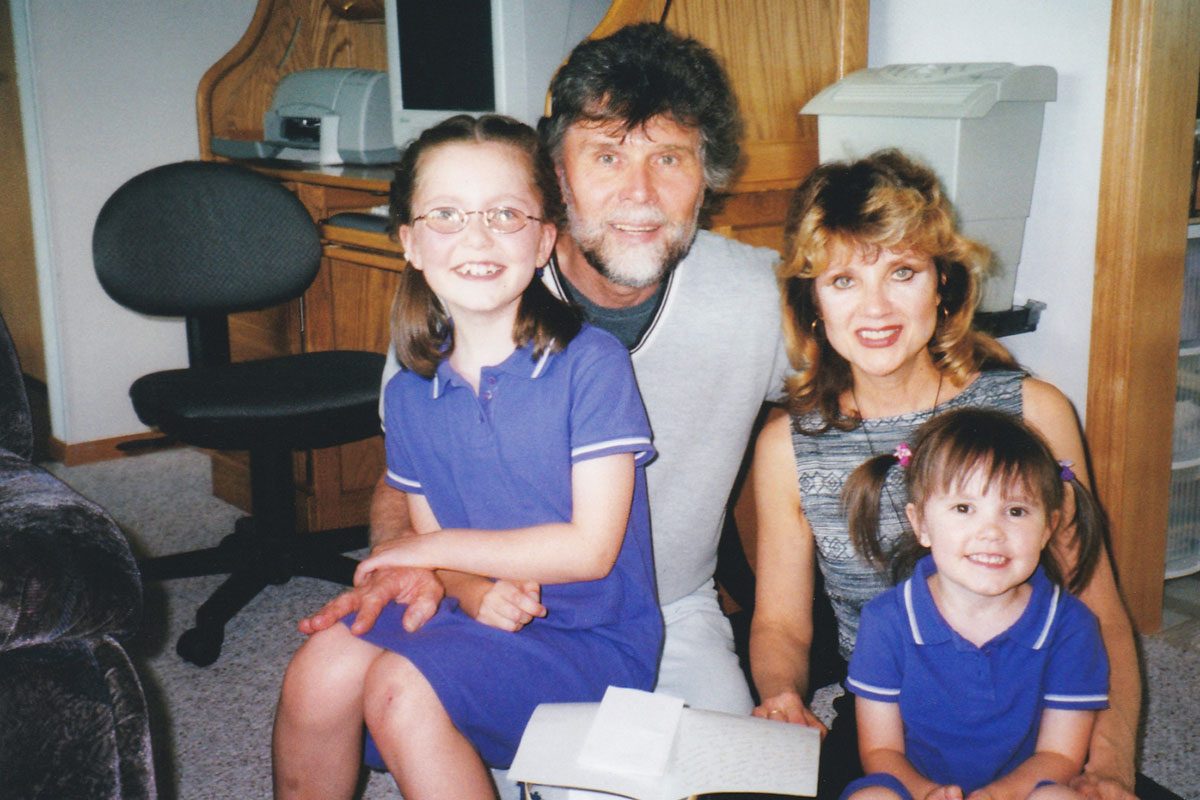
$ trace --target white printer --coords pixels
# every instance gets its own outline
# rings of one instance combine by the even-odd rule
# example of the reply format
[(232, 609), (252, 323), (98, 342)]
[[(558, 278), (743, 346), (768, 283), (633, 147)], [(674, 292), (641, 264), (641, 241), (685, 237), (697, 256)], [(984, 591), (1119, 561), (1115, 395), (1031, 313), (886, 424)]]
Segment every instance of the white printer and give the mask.
[(386, 72), (366, 69), (323, 68), (292, 72), (280, 80), (263, 120), (264, 138), (261, 142), (213, 137), (212, 144), (213, 153), (234, 158), (274, 158), (324, 164), (384, 164), (396, 161), (399, 157), (392, 138), (390, 103)]

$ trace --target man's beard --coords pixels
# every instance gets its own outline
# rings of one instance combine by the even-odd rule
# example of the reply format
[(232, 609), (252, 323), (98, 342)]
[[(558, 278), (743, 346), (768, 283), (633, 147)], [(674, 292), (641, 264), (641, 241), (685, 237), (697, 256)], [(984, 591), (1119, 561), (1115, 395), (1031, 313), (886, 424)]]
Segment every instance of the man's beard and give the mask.
[[(644, 288), (660, 282), (688, 253), (697, 230), (696, 214), (688, 223), (670, 222), (659, 208), (652, 205), (634, 207), (626, 206), (617, 214), (608, 214), (599, 221), (586, 220), (578, 216), (568, 194), (567, 213), (570, 235), (589, 264), (601, 275), (612, 283), (629, 288)], [(624, 244), (616, 241), (616, 235), (609, 230), (609, 225), (614, 219), (633, 225), (659, 226), (666, 234), (665, 238), (649, 244)]]

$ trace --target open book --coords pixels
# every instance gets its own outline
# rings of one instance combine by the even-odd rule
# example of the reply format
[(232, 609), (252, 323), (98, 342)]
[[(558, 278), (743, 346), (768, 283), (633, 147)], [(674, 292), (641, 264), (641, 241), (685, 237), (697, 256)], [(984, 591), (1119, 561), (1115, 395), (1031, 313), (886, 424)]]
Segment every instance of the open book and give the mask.
[(815, 796), (820, 740), (816, 729), (750, 717), (683, 707), (682, 701), (633, 690), (610, 687), (602, 703), (543, 704), (537, 708), (528, 723), (508, 776), (525, 784), (594, 790), (641, 800), (677, 800), (697, 794), (720, 792), (753, 792), (805, 796)]

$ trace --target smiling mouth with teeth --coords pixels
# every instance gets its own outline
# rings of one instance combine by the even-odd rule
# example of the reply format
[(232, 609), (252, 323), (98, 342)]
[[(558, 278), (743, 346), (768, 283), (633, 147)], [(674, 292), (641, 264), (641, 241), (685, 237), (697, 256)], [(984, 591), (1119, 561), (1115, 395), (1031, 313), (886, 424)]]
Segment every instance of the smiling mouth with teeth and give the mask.
[(612, 227), (619, 231), (626, 233), (649, 233), (658, 229), (659, 225), (647, 224), (627, 224), (613, 223)]
[(490, 263), (466, 263), (457, 268), (455, 272), (472, 277), (486, 277), (498, 273), (502, 268), (498, 265)]
[(894, 328), (890, 328), (885, 330), (860, 330), (859, 334), (862, 338), (870, 340), (884, 340), (894, 335), (898, 330)]
[(989, 565), (1002, 565), (1008, 563), (1008, 558), (1004, 556), (995, 554), (973, 554), (968, 556), (968, 560)]

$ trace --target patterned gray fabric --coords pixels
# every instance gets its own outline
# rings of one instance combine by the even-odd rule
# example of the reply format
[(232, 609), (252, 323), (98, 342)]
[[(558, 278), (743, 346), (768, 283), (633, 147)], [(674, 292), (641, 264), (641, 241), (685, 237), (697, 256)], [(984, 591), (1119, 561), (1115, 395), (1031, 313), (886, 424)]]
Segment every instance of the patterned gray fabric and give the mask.
[[(800, 433), (796, 423), (810, 430), (820, 424), (817, 414), (793, 422), (792, 434), (802, 506), (814, 533), (819, 565), (838, 624), (838, 643), (841, 656), (848, 660), (853, 650), (862, 606), (893, 583), (891, 575), (877, 571), (860, 557), (851, 543), (839, 496), (846, 479), (855, 468), (874, 455), (893, 452), (898, 444), (910, 441), (916, 429), (933, 415), (933, 409), (896, 416), (866, 420), (860, 427), (850, 431), (831, 430), (817, 436)], [(1021, 416), (1023, 372), (1001, 370), (984, 372), (958, 396), (937, 406), (938, 411), (964, 407), (991, 407)], [(885, 551), (898, 540), (905, 524), (904, 510), (907, 500), (901, 471), (893, 468), (888, 475), (880, 508), (881, 538)]]
[[(0, 797), (91, 800), (156, 797), (145, 700), (136, 674), (116, 638), (131, 633), (141, 616), (141, 577), (123, 534), (107, 513), (28, 460), (30, 446), (16, 452), (0, 448)], [(4, 442), (32, 442), (27, 400), (12, 344), (0, 319), (0, 429)]]

